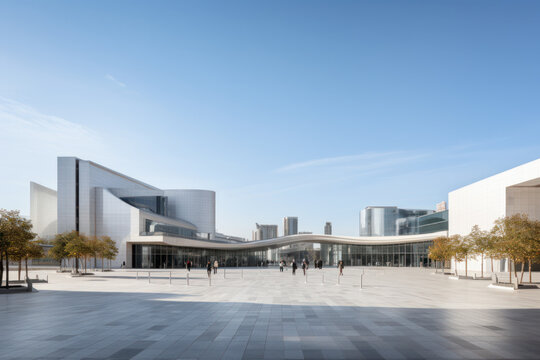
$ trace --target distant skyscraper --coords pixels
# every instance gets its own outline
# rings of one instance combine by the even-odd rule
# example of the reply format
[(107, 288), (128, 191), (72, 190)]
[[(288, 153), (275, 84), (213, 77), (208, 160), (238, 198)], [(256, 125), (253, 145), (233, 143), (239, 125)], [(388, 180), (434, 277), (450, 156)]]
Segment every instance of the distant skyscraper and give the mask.
[(332, 223), (330, 222), (326, 222), (324, 229), (324, 234), (327, 235), (332, 235)]
[(276, 225), (261, 225), (257, 223), (256, 224), (257, 229), (253, 231), (253, 240), (264, 240), (268, 239), (277, 238), (278, 236), (278, 226)]
[(285, 217), (284, 220), (284, 236), (298, 234), (298, 217)]

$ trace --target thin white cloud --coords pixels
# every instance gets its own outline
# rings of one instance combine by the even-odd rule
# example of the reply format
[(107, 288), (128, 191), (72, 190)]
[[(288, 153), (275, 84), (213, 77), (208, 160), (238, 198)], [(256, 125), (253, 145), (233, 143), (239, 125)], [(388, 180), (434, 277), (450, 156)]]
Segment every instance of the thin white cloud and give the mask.
[(15, 143), (22, 145), (20, 142), (30, 142), (43, 148), (45, 144), (60, 146), (90, 143), (94, 144), (99, 141), (97, 133), (82, 125), (68, 121), (60, 117), (44, 114), (27, 105), (21, 103), (11, 99), (0, 97), (0, 123), (2, 126), (1, 138), (10, 143)]
[(107, 79), (111, 81), (117, 85), (121, 87), (126, 87), (126, 84), (120, 81), (110, 74), (106, 74), (105, 77)]
[(1, 162), (6, 176), (0, 176), (0, 198), (2, 202), (2, 207), (21, 210), (23, 214), (29, 214), (28, 199), (30, 181), (35, 181), (51, 188), (56, 188), (56, 156), (74, 156), (93, 159), (103, 157), (110, 153), (99, 134), (85, 126), (72, 122), (60, 117), (45, 114), (25, 104), (0, 96), (0, 153), (4, 155)]
[(315, 159), (307, 161), (290, 164), (275, 170), (277, 172), (286, 172), (301, 169), (317, 167), (329, 166), (341, 164), (347, 164), (354, 163), (360, 161), (375, 161), (391, 157), (394, 157), (403, 153), (404, 152), (395, 151), (393, 152), (369, 152), (361, 154), (343, 156), (335, 157), (330, 157)]

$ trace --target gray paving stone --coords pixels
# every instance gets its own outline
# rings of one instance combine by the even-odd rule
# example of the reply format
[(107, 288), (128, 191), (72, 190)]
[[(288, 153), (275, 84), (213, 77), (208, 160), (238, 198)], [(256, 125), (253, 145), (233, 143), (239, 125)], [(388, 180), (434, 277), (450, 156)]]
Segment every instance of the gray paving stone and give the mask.
[[(339, 287), (332, 281), (303, 284), (303, 277), (271, 270), (244, 269), (245, 279), (233, 278), (235, 269), (230, 269), (231, 279), (215, 279), (210, 288), (204, 280), (205, 272), (192, 271), (193, 286), (188, 287), (181, 281), (168, 285), (168, 274), (148, 284), (127, 271), (98, 274), (92, 278), (74, 278), (50, 272), (48, 284), (35, 284), (39, 292), (14, 296), (0, 296), (0, 345), (3, 359), (107, 359), (411, 359), (537, 359), (539, 352), (540, 291), (531, 290), (512, 293), (490, 289), (484, 281), (451, 281), (428, 270), (412, 269), (367, 269), (362, 290), (357, 285), (360, 269), (349, 267)], [(334, 269), (324, 269), (326, 279), (333, 279)], [(317, 270), (310, 273), (310, 279), (321, 274)]]

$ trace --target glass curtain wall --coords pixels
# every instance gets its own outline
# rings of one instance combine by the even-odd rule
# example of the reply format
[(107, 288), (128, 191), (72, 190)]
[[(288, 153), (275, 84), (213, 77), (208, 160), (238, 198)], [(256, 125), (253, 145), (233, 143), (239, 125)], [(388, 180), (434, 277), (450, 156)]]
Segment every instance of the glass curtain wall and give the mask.
[[(404, 267), (427, 267), (432, 265), (428, 255), (428, 249), (433, 241), (387, 245), (353, 245), (321, 244), (319, 251), (291, 251), (290, 247), (278, 248), (279, 258), (289, 262), (294, 259), (301, 262), (303, 258), (307, 258), (312, 264), (314, 260), (322, 259), (325, 266), (336, 266), (340, 259), (347, 266), (381, 266)], [(218, 260), (221, 266), (233, 267), (242, 266), (257, 266), (268, 264), (267, 250), (251, 251), (234, 251), (188, 248), (159, 245), (132, 244), (132, 268), (183, 268), (188, 260), (192, 261), (193, 267), (205, 267), (208, 261)]]

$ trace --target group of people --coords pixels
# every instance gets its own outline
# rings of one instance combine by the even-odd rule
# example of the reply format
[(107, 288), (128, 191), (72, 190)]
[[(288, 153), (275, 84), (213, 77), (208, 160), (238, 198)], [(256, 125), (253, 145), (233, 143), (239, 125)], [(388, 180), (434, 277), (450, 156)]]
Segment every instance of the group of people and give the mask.
[[(219, 263), (216, 259), (213, 264), (209, 260), (207, 263), (207, 271), (208, 277), (210, 277), (213, 269), (213, 274), (217, 274)], [(309, 268), (309, 260), (304, 258), (302, 261), (302, 268), (304, 276), (306, 275), (306, 272)], [(299, 268), (294, 258), (291, 263), (292, 275), (296, 275), (296, 270)], [(343, 271), (344, 265), (342, 259), (338, 263), (339, 276), (343, 276)], [(320, 260), (315, 260), (315, 269), (322, 269), (323, 263), (322, 259), (318, 259)], [(281, 260), (279, 264), (280, 272), (283, 272), (287, 264), (285, 260)], [(187, 271), (190, 272), (192, 266), (192, 262), (188, 259), (186, 263), (185, 263)]]
[[(307, 259), (303, 259), (302, 262), (302, 266), (303, 274), (305, 275), (307, 270), (309, 269), (309, 260)], [(295, 275), (298, 268), (298, 266), (295, 259), (293, 259), (291, 263), (292, 273), (292, 275)], [(317, 269), (321, 269), (322, 271), (323, 263), (322, 259), (319, 259), (314, 261), (316, 270)], [(338, 264), (339, 275), (341, 276), (343, 275), (343, 271), (344, 265), (342, 260), (340, 260)], [(283, 272), (285, 267), (287, 266), (287, 264), (285, 260), (281, 260), (279, 264), (280, 272)]]
[(208, 260), (207, 265), (207, 271), (208, 277), (210, 277), (213, 269), (213, 273), (216, 274), (219, 266), (219, 263), (216, 259), (213, 264), (213, 266), (210, 260), (209, 262)]

